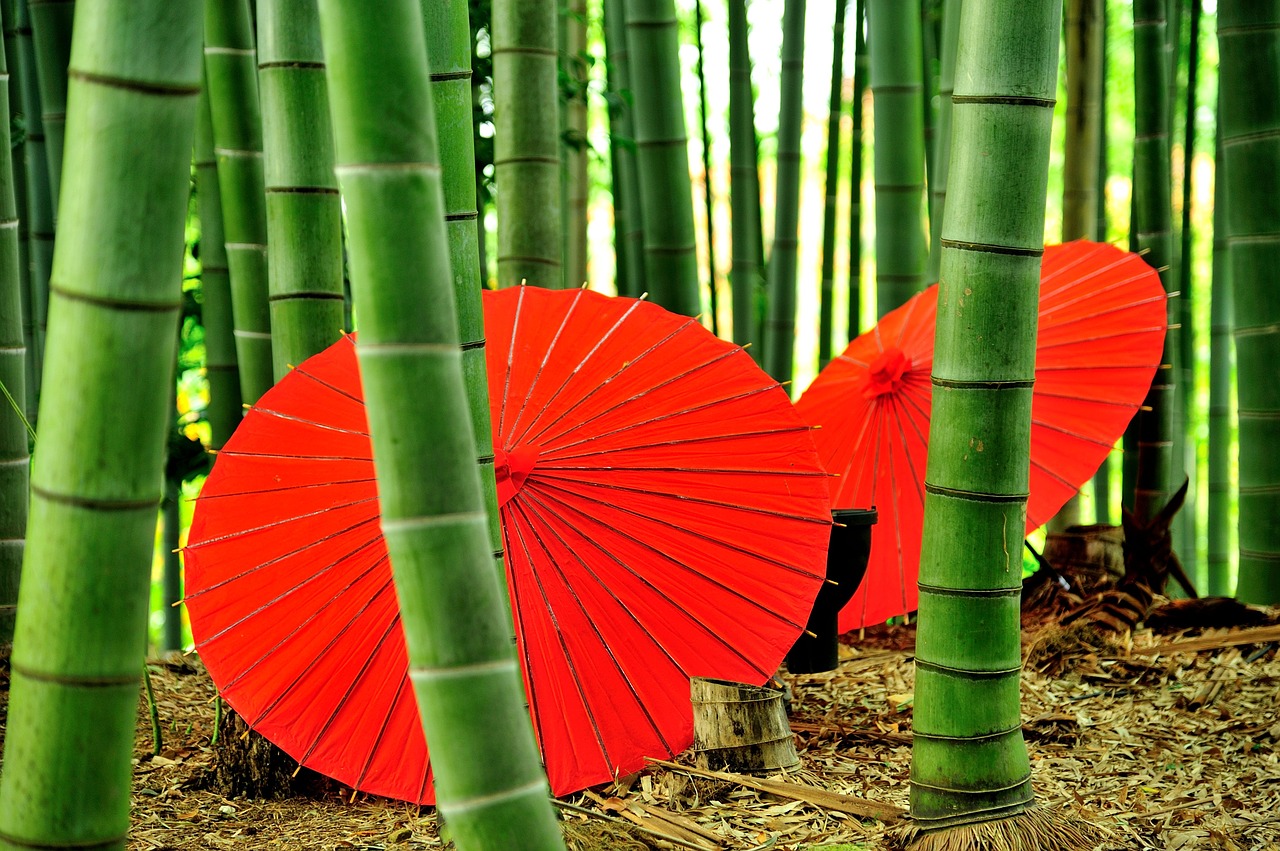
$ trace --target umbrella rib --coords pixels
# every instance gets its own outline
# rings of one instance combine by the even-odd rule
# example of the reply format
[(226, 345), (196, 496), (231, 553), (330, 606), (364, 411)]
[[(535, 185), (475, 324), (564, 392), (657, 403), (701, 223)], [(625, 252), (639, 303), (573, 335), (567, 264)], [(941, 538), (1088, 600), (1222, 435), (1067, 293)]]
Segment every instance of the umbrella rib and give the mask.
[[(804, 571), (798, 567), (754, 553), (743, 547), (686, 529), (670, 522), (647, 516), (613, 503), (570, 492), (576, 497), (655, 524), (715, 543), (729, 550), (801, 576), (812, 578), (818, 574)], [(767, 614), (786, 625), (799, 629), (803, 628), (804, 624), (793, 621), (777, 613), (743, 593), (704, 573), (650, 544), (620, 529), (605, 526), (616, 534), (647, 550)], [(553, 494), (554, 486), (536, 489), (566, 508), (598, 525), (606, 525), (574, 507), (562, 497)]]
[(294, 422), (327, 431), (364, 437), (369, 437), (369, 432), (344, 428), (269, 408), (261, 407), (255, 405), (248, 410), (253, 413), (258, 413), (263, 415)]
[[(636, 690), (631, 679), (610, 646), (606, 641), (558, 563), (544, 547), (549, 561), (608, 655), (614, 667), (618, 672), (637, 706), (643, 714), (651, 729), (669, 753), (674, 750)], [(635, 615), (586, 562), (542, 514), (534, 503), (543, 501), (535, 499), (527, 507), (528, 512), (536, 515), (548, 530), (580, 566), (617, 605), (650, 642), (667, 660), (674, 669), (684, 674), (684, 670), (665, 647), (639, 620)], [(520, 506), (521, 513), (526, 513), (526, 506)]]
[(231, 497), (238, 497), (255, 496), (337, 486), (346, 486), (376, 483), (375, 476), (357, 479), (335, 480), (302, 484), (285, 485), (281, 487), (220, 493), (206, 493), (202, 492), (198, 498), (200, 501), (221, 499)]
[[(523, 608), (523, 592), (512, 563), (512, 558), (504, 558), (517, 648), (523, 658), (523, 668), (526, 678), (532, 669), (532, 661)], [(526, 686), (525, 695), (536, 739), (540, 750), (545, 747), (546, 737), (541, 714), (531, 698), (531, 688)], [(515, 524), (510, 522), (502, 522), (504, 550), (508, 553), (513, 553), (512, 530)], [(507, 509), (513, 503), (509, 502), (502, 512), (507, 515)], [(545, 770), (545, 753), (542, 757)]]
[(1089, 337), (1041, 344), (1037, 346), (1037, 353), (1061, 347), (1121, 339), (1126, 337), (1149, 336), (1159, 332), (1167, 331), (1167, 324), (1136, 329), (1133, 329)]
[(895, 519), (894, 530), (897, 555), (897, 561), (900, 597), (903, 614), (907, 612), (905, 568), (903, 552), (902, 531), (900, 519), (901, 498), (897, 480), (896, 470), (893, 460), (893, 445), (891, 441), (888, 447), (890, 459), (889, 464), (889, 472), (891, 496), (895, 506)]
[[(383, 633), (376, 642), (372, 652), (368, 653), (357, 673), (353, 676), (345, 691), (321, 726), (313, 741), (298, 761), (305, 764), (326, 734), (338, 715), (346, 706), (357, 686), (368, 672), (377, 653), (381, 651), (384, 645), (398, 621), (392, 617)], [(352, 621), (353, 623), (369, 606), (365, 606)], [(331, 645), (325, 648), (326, 652), (330, 649)]]
[(249, 458), (341, 462), (355, 462), (372, 464), (374, 460), (370, 457), (358, 457), (327, 455), (317, 455), (286, 453), (251, 452), (223, 449), (215, 452), (218, 457), (227, 456)]
[[(539, 571), (533, 569), (534, 562), (528, 542), (520, 528), (516, 526), (516, 533), (530, 569), (530, 573), (549, 618), (557, 640), (573, 681), (574, 689), (585, 712), (600, 751), (607, 765), (611, 766), (615, 764), (606, 746), (602, 732), (584, 690), (581, 678), (556, 613), (550, 602)], [(526, 516), (526, 526), (540, 549), (547, 554), (549, 560), (555, 565), (546, 546)], [(538, 704), (538, 695), (530, 690), (529, 700), (534, 704)]]
[[(382, 741), (389, 727), (391, 714), (389, 711), (386, 716), (380, 719), (380, 725), (372, 746), (352, 787), (359, 788), (364, 784), (364, 780), (380, 747)], [(396, 693), (391, 702), (392, 707), (398, 705), (402, 699), (405, 690), (409, 683), (409, 679), (407, 673), (400, 681)], [(399, 616), (398, 612), (393, 618), (392, 623), (398, 622)], [(430, 759), (428, 754), (427, 764), (430, 765)]]
[[(302, 365), (298, 365), (290, 372), (306, 378), (332, 392), (358, 404), (363, 408), (365, 403), (360, 396), (352, 393), (310, 372)], [(344, 335), (343, 339), (351, 345), (354, 354), (355, 345), (351, 335)]]
[[(684, 616), (704, 633), (709, 632), (704, 625), (680, 604), (655, 585), (645, 576), (627, 564), (596, 541), (593, 537), (583, 534), (584, 539), (606, 557), (647, 587), (658, 597)], [(605, 526), (616, 533), (681, 568), (696, 575), (763, 610), (791, 626), (800, 627), (756, 603), (735, 590), (725, 586), (641, 541), (619, 530)], [(549, 503), (553, 500), (564, 508), (598, 525), (605, 525), (551, 494), (529, 493), (527, 498), (537, 501), (544, 511), (567, 525), (572, 526), (562, 512)], [(731, 644), (713, 634), (712, 637), (750, 668), (764, 677), (768, 677), (771, 672), (762, 669)], [(684, 673), (685, 667), (677, 664)], [(670, 656), (664, 649), (664, 654)]]
[[(595, 457), (607, 457), (621, 452), (645, 449), (702, 444), (741, 439), (811, 432), (813, 428), (803, 424), (798, 426), (748, 432), (725, 433), (688, 437), (634, 444), (626, 446), (576, 452), (571, 454), (563, 454), (562, 450), (572, 446), (566, 446), (550, 451), (539, 457), (538, 468), (560, 462)], [(628, 466), (624, 469), (664, 469), (679, 470), (692, 468), (666, 467), (657, 467), (653, 468)], [(604, 465), (608, 469), (616, 469), (616, 465)], [(808, 473), (804, 475), (816, 475), (819, 473)], [(585, 440), (573, 445), (589, 442)], [(588, 467), (585, 469), (595, 469), (598, 467)]]
[(1094, 397), (1057, 392), (1045, 391), (1035, 394), (1042, 398), (1054, 398), (1120, 408), (1128, 410), (1138, 410), (1141, 406), (1141, 401), (1132, 403), (1118, 400), (1101, 399)]
[(198, 550), (213, 544), (223, 543), (229, 540), (283, 526), (295, 522), (313, 519), (333, 510), (349, 508), (376, 501), (378, 497), (374, 496), (332, 505), (303, 514), (286, 517), (258, 526), (241, 529), (221, 535), (204, 539), (193, 544), (189, 543), (183, 550)]
[[(672, 499), (680, 502), (711, 506), (728, 510), (830, 526), (830, 520), (797, 513), (793, 513), (701, 497), (697, 497), (665, 491), (588, 481), (574, 477), (549, 475), (541, 470), (537, 480), (576, 484), (587, 487)], [(560, 490), (571, 490), (562, 484)]]
[(538, 385), (564, 331), (576, 311), (585, 290), (579, 289), (575, 293), (568, 309), (563, 316), (560, 324), (542, 355), (542, 360), (538, 367), (532, 380), (525, 392), (515, 417), (511, 425), (510, 434), (504, 436), (503, 442), (505, 446), (511, 446), (515, 444), (508, 438), (515, 433), (520, 424), (529, 401)]
[[(881, 414), (874, 418), (874, 436), (871, 471), (871, 505), (877, 505), (876, 493), (878, 489), (879, 479), (878, 473), (880, 466), (882, 438), (885, 422), (885, 417)], [(862, 609), (860, 613), (860, 621), (865, 624), (866, 611), (869, 595), (864, 592), (861, 599)], [(895, 527), (899, 523), (897, 505), (892, 505)], [(866, 453), (863, 453), (863, 465), (861, 469), (865, 469)]]
[(1050, 469), (1041, 462), (1032, 459), (1031, 464), (1066, 487), (1070, 488), (1072, 492), (1078, 492), (1079, 487), (1075, 485), (1056, 472)]
[[(1107, 306), (1103, 309), (1096, 309), (1091, 302), (1095, 302), (1099, 297), (1139, 283), (1146, 277), (1146, 273), (1111, 282), (1106, 286), (1080, 294), (1068, 300), (1042, 308), (1037, 314), (1043, 326), (1046, 317), (1052, 318), (1056, 313), (1081, 304), (1088, 304), (1092, 310), (1088, 315), (1050, 322), (1049, 327), (1056, 329), (1095, 320), (1099, 318), (1145, 306), (1165, 303), (1169, 297), (1163, 291), (1142, 297), (1141, 293), (1121, 294), (1129, 296), (1121, 303)], [(1079, 285), (1082, 281), (1072, 281), (1073, 286)]]
[[(354, 549), (339, 555), (323, 567), (297, 584), (292, 586), (287, 590), (262, 604), (251, 612), (244, 613), (243, 617), (239, 618), (200, 642), (200, 646), (208, 646), (239, 626), (269, 609), (275, 604), (302, 589), (344, 562), (349, 558), (355, 558), (357, 554), (375, 544), (378, 539), (370, 539), (361, 544)], [(354, 587), (357, 582), (368, 576), (371, 571), (387, 558), (384, 554), (380, 559), (364, 569), (358, 576), (354, 577), (329, 598), (328, 604), (337, 603), (338, 598)], [(303, 622), (299, 624), (272, 648), (266, 652), (266, 656), (274, 652), (300, 631), (324, 611), (322, 606), (309, 615)], [(238, 674), (227, 685), (233, 687), (241, 678), (254, 665), (249, 665), (242, 674)]]
[[(1037, 376), (1041, 373), (1082, 371), (1089, 373), (1110, 370), (1130, 370), (1157, 369), (1162, 365), (1157, 363), (1135, 363), (1127, 364), (1121, 363), (1093, 364), (1086, 366), (1075, 364), (1070, 364), (1046, 366), (1037, 366), (1035, 370)], [(1046, 348), (1058, 345), (1072, 345), (1065, 342), (1061, 344), (1052, 344)]]
[[(239, 573), (200, 589), (184, 597), (184, 602), (192, 600), (218, 589), (286, 559), (297, 555), (313, 547), (327, 543), (347, 533), (368, 525), (378, 523), (379, 517), (363, 519), (338, 531), (327, 534), (318, 539), (307, 543), (295, 549), (253, 566)], [(193, 549), (190, 545), (186, 549)]]
[[(547, 436), (551, 423), (535, 436), (543, 443), (549, 443), (581, 430), (595, 421), (636, 402), (644, 400), (664, 389), (736, 354), (740, 349), (735, 348), (722, 351), (710, 360), (697, 364), (642, 391), (620, 400), (609, 407), (578, 422), (551, 436)], [(638, 362), (640, 357), (626, 363), (614, 376), (599, 384), (578, 401), (584, 401), (597, 392), (603, 389), (604, 385)], [(691, 319), (686, 325), (676, 330), (682, 330), (694, 323)], [(658, 347), (656, 345), (643, 354), (648, 354)], [(557, 420), (563, 419), (563, 414)]]
[(504, 433), (505, 414), (508, 409), (514, 354), (516, 347), (517, 330), (521, 327), (519, 322), (523, 307), (525, 290), (522, 285), (517, 294), (517, 301), (512, 323), (511, 332), (507, 353), (502, 399), (502, 403), (499, 408), (497, 429), (495, 433), (495, 443), (501, 443), (501, 437)]
[(1114, 444), (1092, 436), (1071, 431), (1058, 425), (1052, 424), (1042, 420), (1033, 418), (1032, 423), (1033, 425), (1093, 444), (1109, 450), (1114, 448)]
[(780, 384), (774, 383), (769, 385), (713, 400), (676, 411), (668, 412), (616, 428), (609, 431), (599, 432), (578, 440), (569, 442), (556, 447), (557, 452), (637, 429), (668, 421), (678, 417), (745, 400), (757, 395), (779, 388)]
[[(1068, 258), (1068, 262), (1062, 263), (1047, 274), (1042, 271), (1041, 278), (1041, 287), (1048, 282), (1052, 282), (1105, 251), (1109, 246), (1104, 243), (1096, 243), (1091, 246), (1087, 253), (1077, 256)], [(1129, 261), (1130, 255), (1121, 252), (1121, 256), (1090, 274), (1100, 274), (1111, 270)], [(1069, 283), (1051, 291), (1047, 295), (1052, 295), (1071, 284)], [(1057, 257), (1051, 257), (1056, 263)]]
[[(590, 349), (564, 376), (559, 385), (545, 401), (539, 414), (546, 413), (572, 380), (579, 372), (644, 302), (636, 299), (627, 307), (610, 328), (597, 338)], [(512, 445), (531, 442), (537, 437), (543, 435), (552, 424), (560, 419), (603, 385), (612, 379), (612, 377), (604, 382), (598, 383), (588, 394), (560, 413), (553, 422), (545, 425), (536, 436), (531, 436), (529, 431), (537, 425), (536, 417), (526, 425), (523, 433), (517, 437), (513, 432), (511, 436)], [(548, 349), (547, 358), (549, 360), (558, 338), (558, 334)], [(659, 345), (655, 344), (647, 351), (641, 354), (642, 358)], [(624, 364), (622, 369), (626, 369), (629, 364)]]
[[(373, 604), (381, 595), (375, 594), (330, 638), (328, 642), (315, 658), (318, 659), (330, 652), (354, 625), (357, 621)], [(309, 664), (296, 672), (291, 680), (258, 715), (255, 723), (260, 723), (276, 710), (287, 695), (301, 680), (305, 674), (311, 671), (313, 667)], [(388, 632), (399, 620), (399, 613), (397, 608), (387, 628)]]

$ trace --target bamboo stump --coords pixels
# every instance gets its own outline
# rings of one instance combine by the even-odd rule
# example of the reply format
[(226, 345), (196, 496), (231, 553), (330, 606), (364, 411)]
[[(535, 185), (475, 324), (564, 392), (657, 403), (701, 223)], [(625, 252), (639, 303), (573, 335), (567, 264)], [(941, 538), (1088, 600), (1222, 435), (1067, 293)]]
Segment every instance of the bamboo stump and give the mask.
[(228, 798), (240, 797), (272, 800), (300, 795), (312, 795), (336, 783), (313, 771), (302, 767), (298, 762), (265, 738), (250, 729), (241, 716), (225, 706), (218, 729), (218, 741), (214, 748), (215, 761), (210, 786)]
[(1120, 527), (1099, 524), (1087, 526), (1076, 526), (1059, 533), (1053, 533), (1047, 536), (1043, 555), (1059, 572), (1065, 574), (1087, 594), (1114, 585), (1125, 573), (1123, 546), (1124, 534)]
[(774, 689), (718, 680), (694, 678), (691, 683), (691, 700), (694, 712), (694, 749), (698, 767), (711, 770), (725, 770), (742, 773), (765, 773), (796, 766), (799, 762), (793, 735), (787, 719), (782, 691)]

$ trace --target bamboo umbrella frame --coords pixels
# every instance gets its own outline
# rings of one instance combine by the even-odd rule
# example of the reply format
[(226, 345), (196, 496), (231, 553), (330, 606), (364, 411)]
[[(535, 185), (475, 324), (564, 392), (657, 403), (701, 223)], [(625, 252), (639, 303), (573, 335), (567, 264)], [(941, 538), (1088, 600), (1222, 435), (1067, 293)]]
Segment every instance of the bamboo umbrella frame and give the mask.
[(430, 82), (440, 162), (453, 296), (457, 317), (459, 346), (476, 458), (489, 521), (490, 547), (497, 575), (505, 582), (502, 536), (497, 499), (487, 375), (479, 243), (474, 141), (472, 129), (471, 34), (468, 5), (461, 3), (441, 3), (425, 0), (422, 5), (428, 55), (431, 59)]
[(247, 0), (205, 0), (205, 68), (211, 110), (223, 219), (224, 237), (231, 286), (237, 360), (243, 402), (254, 403), (273, 383), (273, 368), (267, 249), (267, 209), (265, 191), (263, 139), (252, 20)]
[[(347, 207), (353, 289), (361, 325), (358, 349), (381, 505), (382, 530), (390, 556), (408, 649), (410, 672), (432, 758), (437, 803), (459, 851), (490, 848), (564, 849), (527, 713), (502, 585), (493, 569), (461, 360), (445, 223), (445, 205), (420, 0), (384, 0), (377, 15), (368, 15), (364, 0), (320, 0), (340, 184)], [(419, 396), (433, 399), (430, 415), (423, 417)]]
[(495, 104), (494, 165), (498, 197), (497, 270), (499, 287), (529, 284), (554, 288), (564, 287), (561, 193), (557, 27), (557, 6), (555, 0), (495, 0), (492, 9), (491, 33)]
[[(1166, 291), (1170, 290), (1170, 268), (1173, 256), (1168, 116), (1167, 64), (1165, 60), (1165, 0), (1135, 0), (1134, 13), (1136, 125), (1134, 152), (1135, 233), (1138, 247), (1149, 264), (1159, 272)], [(1178, 341), (1175, 327), (1166, 333), (1164, 364), (1173, 364), (1173, 369), (1159, 369), (1143, 408), (1135, 417), (1137, 433), (1137, 463), (1134, 499), (1135, 512), (1140, 519), (1150, 519), (1165, 505), (1174, 487), (1175, 459), (1176, 386)], [(1170, 325), (1176, 324), (1177, 300), (1169, 299)]]
[(274, 380), (278, 380), (294, 366), (337, 341), (343, 330), (343, 312), (341, 207), (333, 165), (332, 135), (328, 112), (324, 63), (316, 0), (258, 0), (257, 16), (259, 39), (258, 72), (261, 100), (268, 245), (277, 247), (268, 253), (270, 318)]
[(604, 0), (604, 21), (610, 101), (609, 120), (612, 172), (612, 188), (614, 212), (615, 250), (617, 257), (617, 293), (638, 298), (645, 290), (643, 218), (640, 208), (640, 194), (637, 170), (633, 121), (633, 100), (630, 82), (626, 29), (626, 0)]
[(754, 115), (754, 96), (751, 77), (746, 0), (728, 0), (730, 165), (731, 171), (730, 195), (731, 211), (731, 270), (733, 341), (741, 346), (753, 346), (746, 350), (759, 360), (763, 348), (751, 344), (758, 343), (761, 324), (759, 306), (764, 292), (763, 271), (760, 260), (763, 255), (759, 208), (759, 176)]
[[(1052, 115), (1057, 81), (1060, 3), (1027, 5), (1011, 0), (967, 0), (961, 19), (954, 97), (949, 209), (944, 226), (933, 376), (933, 404), (928, 452), (917, 646), (915, 719), (910, 798), (912, 816), (920, 830), (931, 831), (1021, 814), (1031, 801), (1030, 767), (1020, 721), (1019, 558), (1025, 522), (1037, 316)], [(946, 832), (932, 834), (919, 848), (944, 847)]]
[(951, 145), (952, 103), (959, 24), (962, 0), (944, 0), (940, 54), (939, 99), (937, 126), (938, 130), (928, 176), (930, 202), (930, 245), (926, 273), (927, 282), (934, 283), (939, 280), (941, 255), (941, 238), (946, 200)]
[(892, 0), (867, 0), (869, 32), (870, 83), (874, 104), (875, 242), (878, 315), (882, 315), (905, 302), (923, 288), (927, 261), (924, 204), (925, 191), (920, 16), (916, 4)]
[(75, 0), (27, 0), (34, 47), (41, 108), (41, 119), (46, 139), (46, 165), (56, 217), (64, 145), (68, 86), (67, 71), (72, 41), (72, 25), (75, 9)]
[[(200, 12), (198, 0), (137, 0), (127, 5), (105, 0), (79, 0), (70, 62), (64, 184), (70, 188), (61, 209), (61, 233), (54, 260), (42, 425), (31, 474), (31, 508), (24, 572), (41, 580), (22, 584), (11, 668), (12, 679), (0, 792), (0, 834), (8, 847), (122, 849), (126, 847), (134, 729), (149, 607), (149, 586), (170, 413), (185, 222), (188, 210), (191, 150), (200, 80)], [(86, 418), (85, 409), (112, 411), (107, 418)]]
[(850, 184), (850, 232), (847, 336), (851, 341), (862, 331), (862, 189), (864, 170), (864, 104), (868, 78), (868, 60), (865, 36), (865, 0), (855, 0), (855, 56), (854, 60)]
[(678, 24), (673, 0), (633, 0), (627, 4), (627, 31), (630, 77), (633, 90), (637, 156), (645, 240), (646, 283), (653, 301), (673, 312), (689, 316), (702, 314), (702, 300), (697, 263), (693, 205), (679, 57)]
[(832, 355), (836, 230), (839, 177), (841, 125), (843, 117), (843, 61), (846, 13), (848, 0), (836, 0), (835, 21), (833, 27), (832, 69), (829, 96), (825, 162), (823, 236), (821, 262), (818, 360), (820, 368), (830, 361)]
[(1276, 232), (1275, 202), (1280, 196), (1280, 101), (1273, 90), (1280, 77), (1280, 0), (1220, 0), (1218, 10), (1221, 85), (1220, 124), (1225, 164), (1228, 240), (1232, 286), (1237, 373), (1239, 448), (1239, 570), (1236, 596), (1243, 601), (1265, 604), (1280, 602), (1280, 459), (1275, 450), (1280, 433), (1280, 383), (1275, 380), (1276, 363), (1280, 363), (1280, 300), (1275, 298), (1274, 273), (1280, 266), (1280, 236)]
[(26, 157), (23, 166), (27, 189), (26, 204), (23, 210), (28, 220), (29, 305), (32, 327), (32, 344), (29, 355), (31, 381), (27, 386), (27, 417), (33, 425), (37, 422), (38, 403), (42, 382), (44, 342), (47, 324), (48, 288), (54, 245), (54, 200), (49, 180), (46, 140), (43, 127), (33, 39), (29, 22), (27, 0), (16, 0), (15, 7), (18, 55), (13, 63), (20, 69), (21, 110), (26, 121)]
[(242, 412), (232, 310), (232, 295), (225, 250), (221, 200), (207, 86), (202, 86), (197, 113), (195, 144), (196, 186), (200, 232), (199, 248), (201, 265), (202, 315), (205, 333), (205, 373), (209, 388), (209, 403), (204, 414), (210, 423), (212, 449), (220, 449), (240, 421)]
[(781, 383), (791, 381), (793, 374), (795, 331), (801, 172), (801, 141), (803, 118), (803, 70), (806, 0), (786, 0), (784, 7), (780, 107), (778, 134), (773, 246), (768, 263), (768, 304), (764, 338), (764, 365), (767, 372)]
[[(24, 421), (27, 356), (22, 305), (23, 280), (20, 271), (21, 244), (18, 228), (18, 210), (14, 192), (15, 172), (9, 147), (0, 145), (0, 383), (4, 398), (0, 398), (0, 647), (12, 641), (27, 522), (29, 457), (27, 425)], [(0, 126), (9, 126), (11, 86), (0, 84)], [(0, 47), (0, 80), (8, 83), (7, 44)]]

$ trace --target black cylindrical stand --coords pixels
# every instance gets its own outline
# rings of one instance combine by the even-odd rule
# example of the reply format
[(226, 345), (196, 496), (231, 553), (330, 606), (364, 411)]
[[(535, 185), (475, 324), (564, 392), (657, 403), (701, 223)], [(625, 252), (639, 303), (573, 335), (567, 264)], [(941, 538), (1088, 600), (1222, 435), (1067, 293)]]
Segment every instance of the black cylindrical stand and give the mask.
[(786, 668), (793, 673), (813, 673), (834, 670), (838, 664), (838, 614), (854, 594), (866, 571), (871, 543), (871, 527), (878, 521), (875, 507), (868, 509), (834, 509), (827, 563), (827, 578), (837, 584), (824, 583), (817, 596), (806, 628), (815, 635), (802, 634), (786, 657)]

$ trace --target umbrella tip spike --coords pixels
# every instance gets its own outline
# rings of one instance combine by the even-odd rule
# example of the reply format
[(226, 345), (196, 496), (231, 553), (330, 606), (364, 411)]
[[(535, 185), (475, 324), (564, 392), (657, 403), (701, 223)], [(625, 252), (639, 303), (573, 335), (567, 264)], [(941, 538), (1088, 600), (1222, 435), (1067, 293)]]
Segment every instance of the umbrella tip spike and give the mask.
[(643, 301), (647, 301), (649, 298), (649, 293), (646, 291), (641, 294), (638, 298), (638, 300)]
[(817, 639), (818, 638), (817, 634), (807, 628), (802, 631), (804, 635), (813, 639)]
[[(824, 583), (834, 586), (839, 587), (839, 582), (835, 580), (828, 578), (824, 578)], [(177, 606), (177, 603), (173, 604)]]

